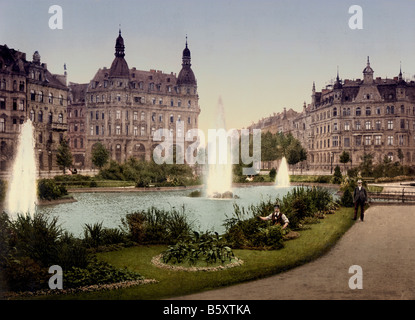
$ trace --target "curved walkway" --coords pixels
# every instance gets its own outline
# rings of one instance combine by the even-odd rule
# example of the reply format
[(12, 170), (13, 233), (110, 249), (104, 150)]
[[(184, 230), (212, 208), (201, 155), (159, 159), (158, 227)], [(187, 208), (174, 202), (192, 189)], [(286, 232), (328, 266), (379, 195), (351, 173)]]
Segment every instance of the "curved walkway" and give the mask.
[[(397, 206), (373, 206), (366, 211), (364, 223), (358, 220), (355, 224), (326, 255), (312, 262), (281, 274), (259, 280), (177, 298), (175, 300), (183, 299), (204, 300), (275, 300), (279, 299), (292, 300), (327, 300), (346, 299), (350, 300), (359, 299), (384, 299), (388, 300), (395, 299), (403, 300), (408, 299), (415, 300), (415, 206)], [(353, 264), (362, 267), (362, 289), (349, 289), (349, 279), (356, 276), (355, 272), (349, 273), (349, 269)]]

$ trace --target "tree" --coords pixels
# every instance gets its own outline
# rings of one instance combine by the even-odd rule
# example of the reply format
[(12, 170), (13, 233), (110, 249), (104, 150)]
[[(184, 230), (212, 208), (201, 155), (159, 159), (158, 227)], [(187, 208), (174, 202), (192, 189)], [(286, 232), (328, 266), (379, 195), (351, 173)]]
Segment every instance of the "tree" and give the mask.
[(71, 167), (72, 165), (73, 159), (71, 151), (67, 140), (66, 139), (62, 139), (57, 149), (57, 153), (56, 162), (59, 166), (63, 168), (63, 172), (65, 175), (65, 169)]
[(351, 160), (350, 158), (350, 154), (344, 150), (340, 155), (339, 157), (340, 163), (343, 163), (344, 165), (344, 170), (346, 173), (346, 163), (347, 163)]
[(403, 158), (404, 160), (404, 155), (401, 148), (398, 148), (397, 153), (398, 153), (398, 157), (402, 165)]
[(332, 180), (334, 184), (340, 184), (342, 181), (342, 174), (339, 166), (337, 165), (335, 168), (333, 176), (333, 180)]
[(92, 163), (96, 166), (101, 170), (104, 165), (108, 162), (110, 154), (109, 152), (101, 142), (96, 142), (92, 148), (91, 159)]

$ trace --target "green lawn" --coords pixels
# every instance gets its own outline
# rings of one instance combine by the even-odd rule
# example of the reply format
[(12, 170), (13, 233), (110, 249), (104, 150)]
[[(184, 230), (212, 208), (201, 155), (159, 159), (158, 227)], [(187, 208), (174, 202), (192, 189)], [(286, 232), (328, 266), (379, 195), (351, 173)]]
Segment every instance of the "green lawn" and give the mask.
[(136, 271), (148, 279), (156, 279), (158, 283), (139, 286), (116, 290), (49, 297), (55, 299), (138, 299), (142, 300), (151, 299), (160, 299), (184, 295), (256, 279), (272, 275), (306, 263), (320, 256), (333, 246), (336, 242), (352, 225), (352, 208), (342, 208), (334, 214), (329, 215), (318, 223), (309, 225), (309, 229), (300, 232), (300, 237), (294, 240), (286, 241), (283, 249), (270, 251), (250, 250), (234, 250), (235, 255), (245, 263), (241, 266), (214, 272), (196, 272), (176, 271), (157, 268), (151, 263), (151, 259), (166, 249), (166, 246), (145, 246), (133, 247), (112, 252), (100, 253), (98, 257), (120, 268), (126, 267), (131, 270)]

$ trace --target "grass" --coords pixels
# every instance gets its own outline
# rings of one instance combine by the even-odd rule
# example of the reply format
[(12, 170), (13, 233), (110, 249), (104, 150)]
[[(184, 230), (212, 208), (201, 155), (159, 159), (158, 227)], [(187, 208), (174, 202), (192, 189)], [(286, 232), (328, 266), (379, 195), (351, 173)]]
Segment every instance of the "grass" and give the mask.
[(308, 229), (300, 231), (301, 236), (294, 240), (286, 241), (283, 249), (270, 251), (250, 250), (234, 250), (235, 256), (245, 261), (242, 266), (214, 272), (190, 272), (161, 269), (152, 265), (151, 259), (165, 250), (167, 246), (140, 246), (123, 249), (119, 251), (107, 252), (98, 254), (98, 258), (108, 262), (113, 265), (120, 268), (126, 267), (131, 270), (138, 272), (147, 279), (155, 279), (159, 283), (108, 291), (94, 292), (72, 295), (54, 296), (46, 297), (53, 299), (109, 299), (113, 300), (120, 299), (126, 300), (130, 299), (151, 300), (170, 298), (234, 284), (261, 278), (282, 272), (309, 262), (321, 256), (328, 251), (353, 224), (351, 218), (353, 209), (347, 208), (342, 208), (334, 214), (328, 215), (318, 223), (309, 225)]

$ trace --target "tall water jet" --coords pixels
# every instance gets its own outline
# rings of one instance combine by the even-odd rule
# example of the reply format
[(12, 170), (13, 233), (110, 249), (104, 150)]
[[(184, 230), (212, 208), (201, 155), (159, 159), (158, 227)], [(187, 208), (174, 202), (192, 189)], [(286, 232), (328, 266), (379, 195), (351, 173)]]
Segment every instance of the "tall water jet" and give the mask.
[(12, 174), (9, 183), (6, 198), (6, 212), (12, 216), (17, 216), (17, 214), (28, 214), (32, 215), (35, 213), (37, 200), (37, 185), (36, 178), (37, 174), (36, 169), (35, 150), (34, 129), (31, 121), (29, 118), (21, 127), (17, 150), (12, 169)]
[(286, 159), (284, 156), (281, 160), (276, 177), (276, 186), (279, 187), (289, 187), (290, 185), (289, 175), (289, 171)]
[[(208, 149), (213, 144), (215, 151), (215, 160), (209, 154), (208, 169), (206, 180), (206, 194), (208, 197), (221, 198), (225, 195), (225, 197), (232, 197), (232, 170), (231, 151), (227, 142), (216, 144), (216, 141), (208, 141)], [(222, 130), (226, 133), (226, 125), (224, 107), (221, 98), (219, 98), (217, 109), (217, 116), (215, 126), (215, 130)], [(226, 155), (226, 161), (220, 161), (219, 158), (222, 155)], [(224, 162), (226, 163), (219, 163)]]

